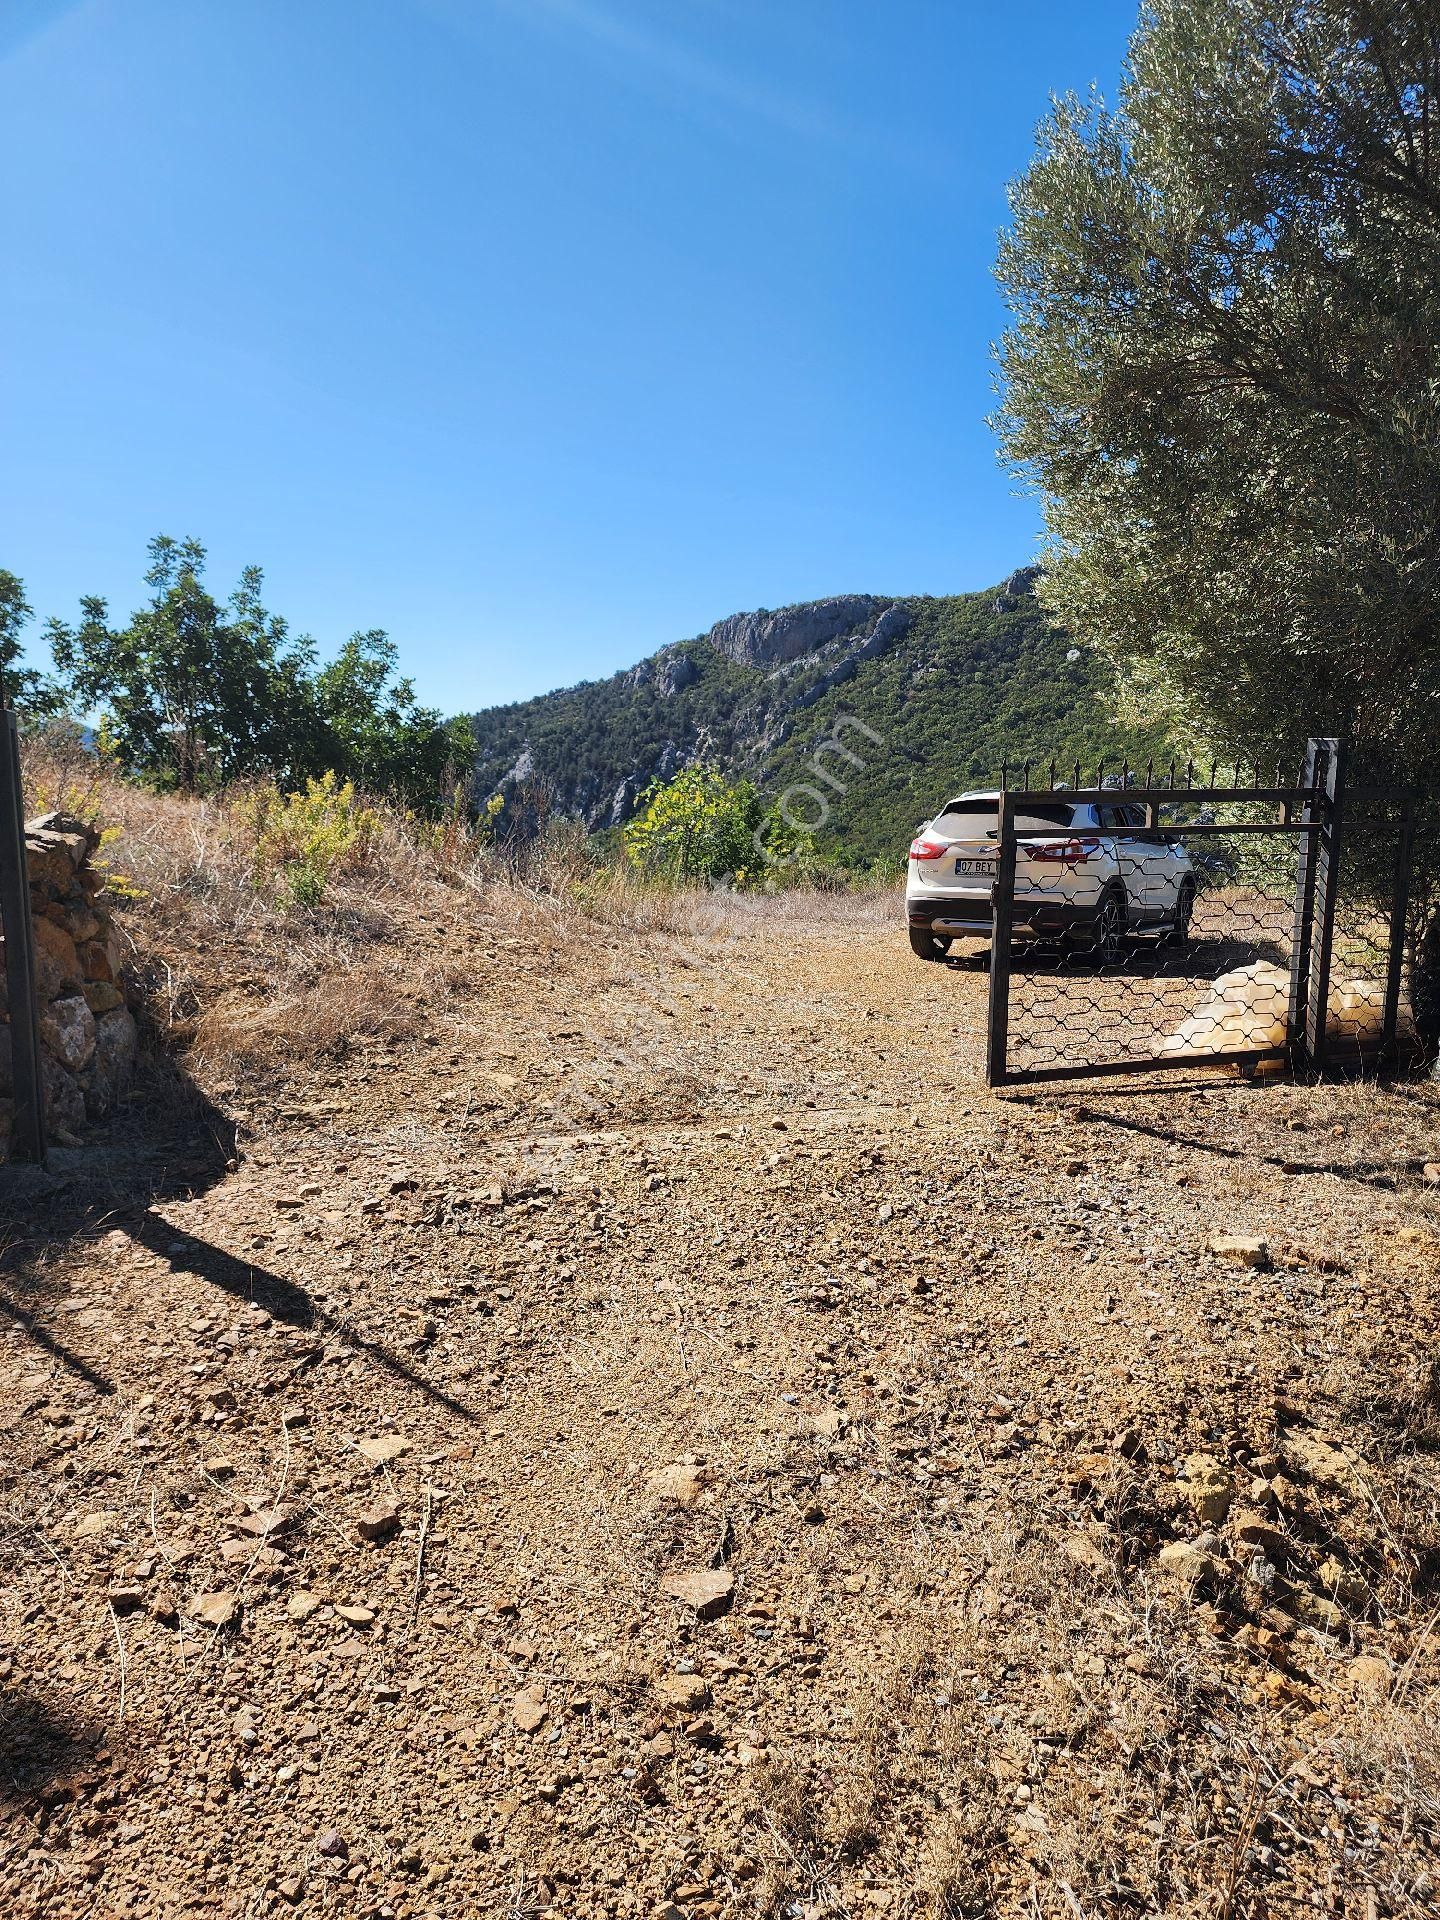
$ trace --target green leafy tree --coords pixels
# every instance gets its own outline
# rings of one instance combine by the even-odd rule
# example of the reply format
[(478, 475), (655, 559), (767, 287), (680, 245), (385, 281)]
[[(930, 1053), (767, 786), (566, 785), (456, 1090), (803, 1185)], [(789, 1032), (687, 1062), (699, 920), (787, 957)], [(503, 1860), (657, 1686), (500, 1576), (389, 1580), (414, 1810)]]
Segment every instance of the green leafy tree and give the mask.
[(670, 782), (653, 781), (642, 796), (640, 810), (624, 830), (623, 843), (629, 863), (648, 877), (678, 884), (708, 882), (750, 874), (765, 864), (753, 841), (764, 814), (760, 796), (749, 780), (729, 781), (714, 767), (695, 766), (683, 769)]
[(1152, 0), (1142, 12), (1117, 105), (1064, 98), (1041, 129), (1036, 159), (1017, 185), (997, 271), (1013, 317), (1001, 347), (1003, 450), (1042, 490), (1050, 536), (1042, 596), (1052, 616), (1109, 652), (1143, 709), (1167, 712), (1212, 746), (1295, 763), (1307, 733), (1346, 734), (1365, 770), (1434, 784), (1440, 773), (1440, 357), (1440, 10), (1419, 0)]
[(38, 669), (18, 666), (22, 650), (21, 634), (34, 615), (26, 599), (22, 580), (8, 570), (0, 569), (0, 674), (9, 703), (26, 722), (42, 721), (54, 717), (59, 709), (59, 691)]
[[(81, 712), (98, 714), (121, 765), (139, 778), (188, 791), (217, 788), (239, 778), (267, 776), (289, 785), (334, 775), (428, 812), (442, 811), (468, 773), (475, 751), (470, 725), (416, 704), (411, 681), (395, 678), (396, 648), (380, 630), (353, 635), (330, 664), (317, 668), (314, 642), (290, 635), (285, 621), (264, 607), (262, 571), (247, 567), (227, 603), (217, 602), (204, 585), (205, 550), (198, 541), (158, 537), (150, 543), (149, 602), (123, 627), (113, 627), (103, 599), (82, 598), (78, 623), (49, 622), (49, 638), (68, 702)], [(15, 581), (16, 621), (24, 604)]]
[(319, 765), (326, 739), (315, 696), (316, 646), (308, 635), (290, 637), (287, 621), (265, 609), (261, 597), (264, 576), (258, 567), (246, 567), (228, 604), (234, 647), (252, 662), (251, 675), (257, 701), (248, 736), (242, 736), (241, 751), (249, 761), (235, 770), (243, 777), (259, 773), (302, 779), (327, 769)]
[(466, 776), (475, 751), (470, 723), (463, 719), (446, 722), (437, 710), (418, 705), (410, 679), (394, 677), (399, 653), (382, 629), (353, 634), (334, 659), (314, 676), (314, 700), (321, 731), (319, 750), (325, 769), (334, 769), (372, 791), (389, 793), (427, 809), (442, 805), (455, 784)]
[(289, 771), (307, 724), (308, 644), (286, 649), (286, 624), (262, 608), (260, 570), (248, 568), (226, 608), (203, 585), (205, 550), (198, 542), (159, 536), (150, 543), (151, 564), (145, 576), (153, 597), (123, 628), (111, 628), (104, 599), (82, 598), (80, 621), (72, 627), (56, 619), (48, 624), (52, 650), (70, 702), (85, 712), (99, 712), (122, 765), (160, 785), (194, 792), (261, 770)]

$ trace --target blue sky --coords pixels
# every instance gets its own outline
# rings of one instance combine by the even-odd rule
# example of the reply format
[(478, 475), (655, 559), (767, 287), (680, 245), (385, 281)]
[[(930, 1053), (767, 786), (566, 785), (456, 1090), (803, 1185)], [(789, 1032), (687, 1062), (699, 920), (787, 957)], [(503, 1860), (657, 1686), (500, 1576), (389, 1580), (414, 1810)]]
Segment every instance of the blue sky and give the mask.
[(1136, 8), (1091, 0), (500, 0), (0, 0), (0, 159), (7, 204), (0, 394), (0, 563), (21, 575), (42, 617), (99, 591), (122, 613), (139, 601), (147, 538), (196, 533), (211, 549), (211, 586), (227, 590), (243, 563), (263, 565), (270, 604), (330, 650), (354, 628), (387, 627), (425, 698), (451, 712), (602, 675), (735, 610), (846, 591), (947, 592), (987, 586), (1032, 554), (1039, 517), (998, 465), (983, 418), (994, 402), (989, 347), (1003, 319), (989, 276), (1007, 179), (1024, 165), (1050, 92), (1114, 82)]

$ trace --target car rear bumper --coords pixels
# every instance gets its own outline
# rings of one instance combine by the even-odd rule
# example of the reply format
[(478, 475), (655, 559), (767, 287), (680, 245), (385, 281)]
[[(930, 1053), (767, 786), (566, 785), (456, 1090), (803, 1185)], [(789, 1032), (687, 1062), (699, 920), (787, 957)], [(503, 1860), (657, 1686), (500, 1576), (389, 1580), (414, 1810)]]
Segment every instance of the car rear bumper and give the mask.
[[(952, 900), (907, 899), (907, 920), (910, 928), (955, 937), (978, 937), (990, 935), (992, 924), (992, 907), (989, 899), (960, 897)], [(1015, 899), (1012, 924), (1015, 935), (1039, 938), (1094, 926), (1098, 905), (1065, 901)]]

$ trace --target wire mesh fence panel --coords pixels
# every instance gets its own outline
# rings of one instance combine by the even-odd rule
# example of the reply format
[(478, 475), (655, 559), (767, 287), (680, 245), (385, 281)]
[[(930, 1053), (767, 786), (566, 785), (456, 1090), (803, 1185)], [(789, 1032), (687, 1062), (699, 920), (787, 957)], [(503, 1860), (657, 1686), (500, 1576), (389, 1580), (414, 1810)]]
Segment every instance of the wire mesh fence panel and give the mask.
[(1024, 790), (963, 796), (927, 829), (924, 858), (938, 862), (925, 886), (930, 937), (948, 941), (988, 922), (991, 935), (987, 1077), (991, 1083), (1222, 1062), (1287, 1062), (1304, 1074), (1418, 1057), (1416, 1026), (1404, 989), (1405, 971), (1427, 903), (1412, 899), (1413, 852), (1430, 814), (1417, 824), (1416, 794), (1347, 784), (1343, 742), (1311, 739), (1297, 781), (1264, 786), (1258, 774), (1199, 785), (1192, 766), (1138, 779), (1127, 770), (1090, 788), (1061, 782)]
[(1326, 1055), (1333, 1066), (1362, 1064), (1383, 1048), (1402, 1059), (1418, 1049), (1406, 971), (1408, 886), (1414, 809), (1405, 795), (1360, 792), (1347, 798), (1337, 867), (1335, 912), (1327, 1002)]
[(1112, 1068), (1231, 1054), (1283, 1053), (1286, 1048), (1297, 877), (1297, 836), (1251, 799), (1153, 808), (1154, 825), (1146, 825), (1146, 807), (1121, 795), (1075, 803), (1072, 831), (1062, 839), (1040, 837), (1017, 821), (1009, 989), (1009, 1065), (1012, 1073)]

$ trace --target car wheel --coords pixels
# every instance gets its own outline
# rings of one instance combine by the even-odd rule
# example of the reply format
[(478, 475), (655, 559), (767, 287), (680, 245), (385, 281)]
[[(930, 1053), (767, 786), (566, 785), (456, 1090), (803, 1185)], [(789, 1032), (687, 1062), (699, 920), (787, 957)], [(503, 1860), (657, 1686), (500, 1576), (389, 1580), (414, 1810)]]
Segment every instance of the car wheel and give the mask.
[(1182, 945), (1189, 941), (1195, 901), (1195, 888), (1188, 879), (1181, 884), (1172, 921), (1164, 936), (1165, 944)]
[(1121, 940), (1126, 920), (1126, 910), (1120, 896), (1113, 891), (1103, 897), (1092, 928), (1091, 955), (1097, 965), (1104, 966), (1114, 965), (1120, 958)]
[(935, 935), (927, 928), (911, 927), (908, 932), (913, 953), (924, 960), (939, 961), (945, 958), (952, 944), (951, 937)]

